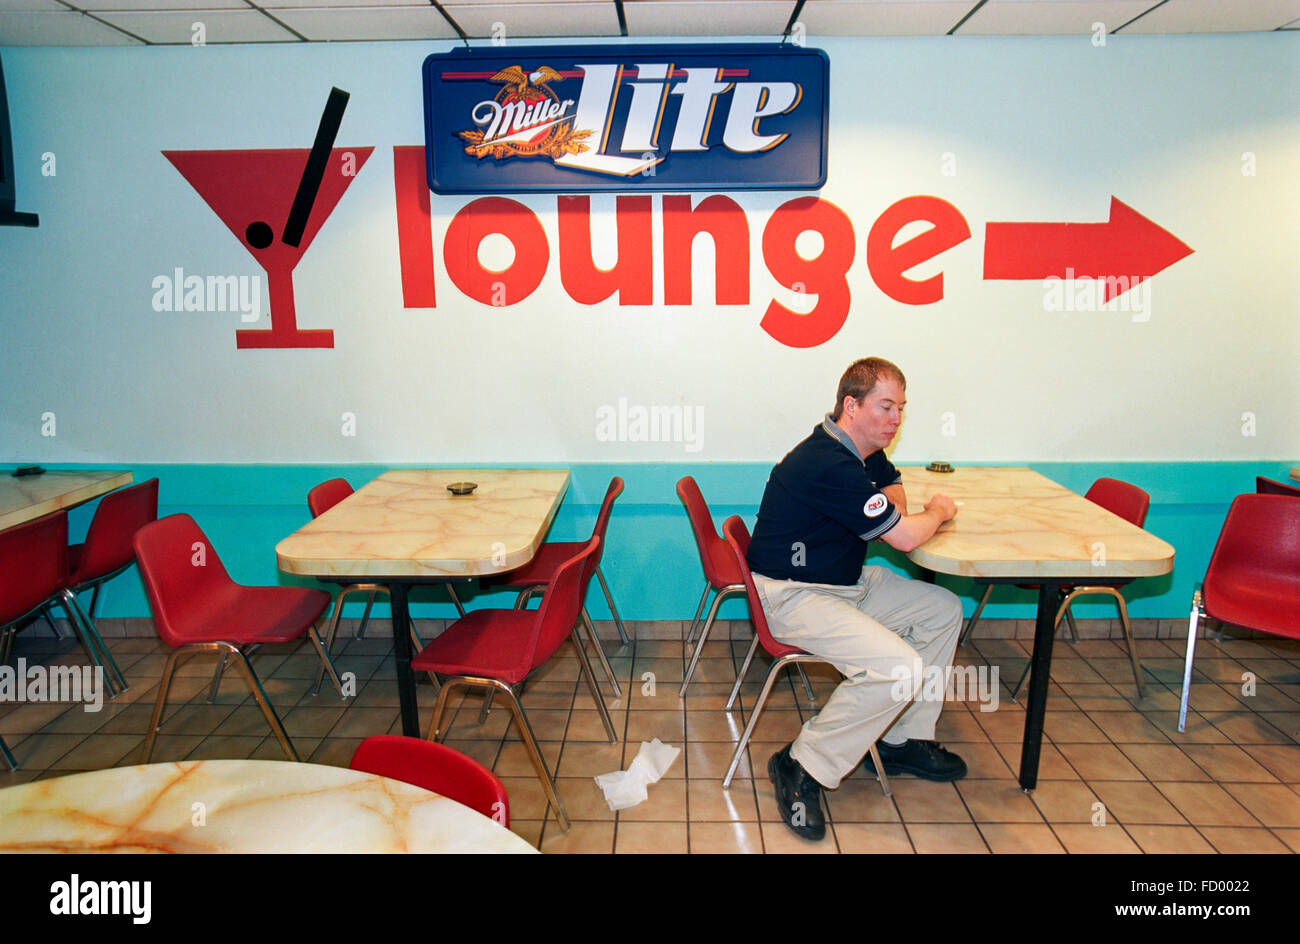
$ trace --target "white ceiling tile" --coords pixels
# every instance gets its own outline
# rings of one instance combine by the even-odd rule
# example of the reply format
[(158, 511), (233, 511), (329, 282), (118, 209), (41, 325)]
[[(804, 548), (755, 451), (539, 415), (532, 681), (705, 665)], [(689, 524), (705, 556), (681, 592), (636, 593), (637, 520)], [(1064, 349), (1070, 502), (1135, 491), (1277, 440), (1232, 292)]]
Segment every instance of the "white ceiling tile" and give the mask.
[(176, 12), (107, 12), (98, 14), (101, 18), (155, 44), (179, 44), (190, 45), (194, 35), (193, 24), (202, 23), (204, 27), (204, 38), (207, 45), (242, 43), (299, 41), (296, 36), (259, 11), (249, 10), (188, 10)]
[(926, 2), (909, 2), (905, 0), (808, 0), (799, 16), (808, 36), (878, 36), (901, 35), (944, 35), (974, 7), (976, 0), (930, 0)]
[(620, 31), (615, 4), (611, 2), (564, 2), (548, 3), (522, 2), (506, 4), (497, 3), (478, 3), (444, 2), (443, 7), (471, 38), (486, 38), (501, 34), (500, 23), (507, 42), (515, 38), (576, 36), (619, 36)]
[(696, 2), (692, 0), (627, 0), (624, 7), (629, 36), (759, 36), (776, 39), (782, 35), (796, 4), (790, 0), (743, 0), (739, 2)]
[(1079, 35), (1093, 32), (1095, 23), (1102, 23), (1106, 31), (1110, 32), (1150, 9), (1160, 0), (990, 0), (961, 25), (956, 35)]
[(55, 0), (0, 0), (0, 12), (68, 12), (68, 8)]
[(256, 4), (262, 8), (273, 12), (282, 9), (315, 9), (350, 8), (366, 10), (380, 8), (416, 8), (428, 10), (445, 22), (444, 18), (425, 0), (265, 0)]
[(140, 45), (137, 41), (106, 25), (77, 12), (0, 12), (0, 46), (107, 46)]
[(131, 11), (180, 11), (195, 12), (203, 10), (223, 9), (249, 11), (249, 5), (243, 0), (67, 0), (70, 4), (78, 9), (91, 12), (112, 11), (116, 12)]
[(1197, 0), (1173, 0), (1153, 10), (1125, 29), (1123, 33), (1211, 33), (1274, 30), (1300, 17), (1300, 0)]
[(366, 41), (440, 39), (454, 39), (458, 36), (442, 15), (426, 3), (423, 7), (354, 8), (342, 9), (284, 9), (273, 11), (276, 17), (311, 41), (361, 40)]

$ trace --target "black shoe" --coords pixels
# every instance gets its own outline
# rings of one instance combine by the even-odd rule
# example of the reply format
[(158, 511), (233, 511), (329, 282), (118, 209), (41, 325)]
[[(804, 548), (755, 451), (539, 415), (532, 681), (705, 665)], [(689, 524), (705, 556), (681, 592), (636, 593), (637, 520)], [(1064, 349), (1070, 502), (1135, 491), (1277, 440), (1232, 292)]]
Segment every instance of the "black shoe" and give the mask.
[[(892, 746), (883, 741), (877, 742), (877, 748), (886, 773), (891, 776), (903, 773), (911, 774), (922, 779), (940, 782), (954, 781), (963, 778), (967, 772), (967, 765), (958, 755), (943, 748), (935, 741), (911, 739), (901, 746)], [(873, 775), (877, 772), (869, 752), (863, 763), (864, 769)]]
[(812, 840), (822, 840), (826, 834), (825, 821), (820, 805), (821, 784), (808, 774), (801, 765), (790, 756), (790, 744), (770, 757), (768, 765), (769, 779), (774, 783), (779, 812), (784, 822), (801, 838)]

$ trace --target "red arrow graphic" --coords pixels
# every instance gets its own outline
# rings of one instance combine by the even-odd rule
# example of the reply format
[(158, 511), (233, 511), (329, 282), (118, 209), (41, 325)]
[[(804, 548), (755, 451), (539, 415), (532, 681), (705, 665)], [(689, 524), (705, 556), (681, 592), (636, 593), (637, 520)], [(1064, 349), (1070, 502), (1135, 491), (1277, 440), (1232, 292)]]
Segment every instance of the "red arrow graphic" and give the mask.
[(1032, 223), (990, 222), (986, 224), (983, 279), (1026, 280), (1052, 278), (1095, 278), (1105, 280), (1103, 301), (1107, 301), (1190, 254), (1193, 249), (1112, 195), (1109, 220), (1104, 223)]

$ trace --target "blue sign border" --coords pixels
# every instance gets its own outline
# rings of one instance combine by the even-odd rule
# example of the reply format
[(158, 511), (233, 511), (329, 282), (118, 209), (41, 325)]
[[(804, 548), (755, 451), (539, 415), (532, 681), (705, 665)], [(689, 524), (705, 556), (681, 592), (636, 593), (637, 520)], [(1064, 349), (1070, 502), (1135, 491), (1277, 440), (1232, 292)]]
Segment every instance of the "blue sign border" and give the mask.
[[(645, 44), (463, 48), (427, 56), (422, 66), (427, 177), (431, 191), (441, 194), (728, 191), (733, 190), (818, 190), (826, 184), (829, 119), (829, 58), (824, 50), (777, 44)], [(820, 109), (811, 101), (800, 111), (764, 120), (786, 119), (779, 129), (791, 135), (773, 150), (749, 154), (736, 154), (715, 143), (706, 152), (670, 152), (660, 146), (665, 162), (652, 174), (621, 177), (561, 167), (546, 157), (474, 158), (466, 154), (457, 133), (474, 127), (464, 102), (433, 94), (444, 86), (435, 70), (448, 64), (494, 63), (495, 70), (522, 63), (531, 69), (548, 62), (566, 64), (578, 62), (627, 64), (636, 59), (672, 62), (674, 66), (752, 64), (757, 58), (810, 58), (821, 85)], [(461, 120), (445, 117), (459, 107)]]

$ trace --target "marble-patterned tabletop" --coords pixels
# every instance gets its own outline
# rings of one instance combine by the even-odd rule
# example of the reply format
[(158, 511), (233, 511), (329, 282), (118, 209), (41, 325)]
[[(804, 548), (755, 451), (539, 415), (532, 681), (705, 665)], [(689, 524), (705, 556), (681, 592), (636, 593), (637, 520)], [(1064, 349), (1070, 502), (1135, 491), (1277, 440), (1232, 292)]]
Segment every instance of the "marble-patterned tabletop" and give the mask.
[(50, 470), (35, 476), (14, 477), (11, 473), (0, 474), (0, 531), (60, 510), (81, 504), (132, 482), (132, 472), (120, 470)]
[[(520, 567), (532, 559), (547, 533), (569, 484), (569, 471), (562, 469), (407, 469), (387, 471), (276, 545), (278, 568), (288, 573), (321, 577), (472, 577), (504, 572)], [(453, 495), (446, 486), (467, 480), (478, 484), (471, 495)]]
[(900, 468), (910, 513), (920, 512), (933, 495), (940, 492), (960, 503), (956, 518), (944, 524), (936, 535), (908, 555), (916, 563), (936, 572), (972, 577), (1125, 579), (1166, 574), (1172, 569), (1175, 550), (1171, 545), (1109, 512), (1076, 493), (1025, 467), (956, 467), (952, 473), (935, 473), (919, 467)]
[(0, 852), (231, 853), (533, 853), (538, 850), (500, 824), (453, 800), (406, 783), (348, 769), (315, 764), (251, 760), (207, 760), (115, 768), (36, 781), (0, 790)]

